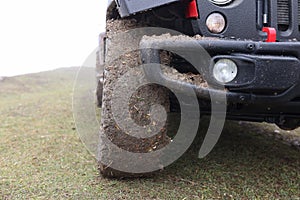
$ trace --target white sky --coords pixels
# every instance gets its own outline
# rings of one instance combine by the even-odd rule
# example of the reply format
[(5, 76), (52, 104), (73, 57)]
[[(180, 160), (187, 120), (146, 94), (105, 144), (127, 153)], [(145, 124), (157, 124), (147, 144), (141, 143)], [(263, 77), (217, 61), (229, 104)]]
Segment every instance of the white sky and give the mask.
[(86, 58), (97, 46), (99, 33), (104, 29), (105, 20), (106, 0), (0, 0), (0, 76), (8, 76), (43, 71), (62, 67), (81, 66)]

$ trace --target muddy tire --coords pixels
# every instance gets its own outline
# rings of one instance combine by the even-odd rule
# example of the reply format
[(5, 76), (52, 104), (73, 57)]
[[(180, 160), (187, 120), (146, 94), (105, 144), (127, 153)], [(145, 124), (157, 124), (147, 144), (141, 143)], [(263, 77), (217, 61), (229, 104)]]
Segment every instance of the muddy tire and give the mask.
[(106, 35), (105, 33), (101, 33), (99, 36), (99, 48), (97, 52), (96, 53), (96, 78), (97, 82), (96, 95), (96, 103), (98, 107), (101, 107), (102, 105), (103, 85), (104, 68), (105, 58), (106, 44), (105, 39), (106, 41)]
[(97, 102), (96, 102), (98, 107), (101, 108), (102, 104), (103, 87), (103, 84), (100, 79), (97, 84), (96, 94), (96, 98)]
[[(106, 61), (104, 69), (104, 76), (102, 102), (101, 118), (100, 137), (99, 152), (98, 156), (99, 162), (99, 170), (103, 177), (116, 178), (143, 176), (148, 176), (149, 173), (124, 172), (115, 168), (117, 167), (112, 167), (116, 160), (124, 165), (130, 165), (134, 163), (128, 163), (128, 159), (115, 148), (116, 146), (123, 150), (134, 153), (148, 153), (162, 148), (167, 145), (170, 141), (167, 135), (166, 122), (154, 114), (151, 109), (153, 105), (162, 105), (167, 113), (170, 107), (168, 90), (161, 86), (150, 84), (137, 88), (129, 88), (135, 91), (128, 102), (123, 102), (122, 105), (117, 104), (120, 108), (124, 108), (124, 112), (114, 113), (114, 108), (116, 99), (114, 95), (116, 93), (119, 95), (126, 95), (125, 89), (125, 87), (130, 87), (130, 81), (133, 76), (128, 76), (128, 72), (133, 72), (137, 77), (142, 71), (139, 66), (140, 66), (139, 50), (136, 50), (140, 39), (130, 35), (126, 36), (118, 37), (119, 34), (139, 26), (136, 20), (130, 19), (120, 20), (108, 21), (107, 30), (107, 48)], [(126, 127), (131, 130), (124, 130), (116, 120), (118, 116), (123, 114), (126, 110), (130, 113), (121, 119), (128, 120), (132, 120), (137, 127), (148, 127), (146, 131), (150, 133), (157, 133), (146, 137), (135, 137), (135, 127)], [(119, 169), (123, 169), (123, 166), (118, 165)], [(127, 78), (122, 82), (124, 76)], [(160, 161), (155, 161), (158, 165)], [(124, 166), (125, 168), (131, 166)]]

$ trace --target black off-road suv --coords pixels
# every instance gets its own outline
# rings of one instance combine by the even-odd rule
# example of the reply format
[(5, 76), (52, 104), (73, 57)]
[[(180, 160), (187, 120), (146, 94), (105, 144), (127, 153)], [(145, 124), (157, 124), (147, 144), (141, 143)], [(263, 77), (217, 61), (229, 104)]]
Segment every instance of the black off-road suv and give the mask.
[[(141, 153), (145, 153), (163, 148), (171, 141), (166, 135), (166, 128), (155, 130), (155, 126), (161, 125), (159, 120), (148, 120), (151, 105), (160, 104), (168, 111), (180, 111), (179, 101), (174, 94), (174, 89), (184, 95), (187, 87), (191, 89), (196, 93), (202, 116), (211, 114), (211, 97), (221, 95), (226, 97), (226, 119), (274, 123), (283, 129), (288, 130), (296, 129), (300, 124), (300, 41), (300, 1), (294, 0), (149, 0), (117, 0), (109, 3), (107, 14), (107, 32), (100, 35), (100, 47), (98, 63), (99, 72), (98, 103), (102, 105), (101, 134), (101, 144), (99, 149), (100, 169), (105, 176), (114, 176), (125, 175), (121, 171), (109, 164), (112, 153), (102, 136), (108, 137), (112, 143), (127, 151)], [(113, 91), (118, 79), (136, 65), (145, 65), (153, 63), (162, 64), (168, 67), (161, 69), (159, 65), (143, 68), (146, 78), (152, 83), (137, 90), (127, 103), (130, 117), (140, 126), (151, 126), (151, 131), (158, 131), (158, 134), (147, 139), (134, 137), (119, 127), (113, 112), (114, 99)], [(119, 38), (115, 35), (126, 32), (130, 34), (131, 29), (148, 30), (141, 34), (149, 37), (143, 37), (134, 35)], [(161, 35), (151, 32), (149, 27), (164, 28)], [(173, 31), (179, 32), (186, 36), (177, 36)], [(202, 46), (197, 51), (196, 45)]]

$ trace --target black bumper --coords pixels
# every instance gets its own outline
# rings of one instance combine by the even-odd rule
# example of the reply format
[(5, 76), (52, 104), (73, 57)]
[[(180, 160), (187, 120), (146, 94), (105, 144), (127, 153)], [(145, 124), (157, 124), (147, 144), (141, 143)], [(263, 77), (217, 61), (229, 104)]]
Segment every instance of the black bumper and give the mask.
[[(228, 104), (240, 104), (245, 106), (241, 111), (234, 110), (232, 114), (239, 114), (239, 112), (247, 112), (251, 115), (283, 115), (300, 116), (300, 42), (288, 42), (272, 43), (245, 41), (217, 40), (204, 39), (200, 40), (182, 39), (179, 40), (175, 38), (165, 39), (159, 39), (159, 37), (147, 37), (142, 40), (140, 45), (142, 50), (142, 59), (144, 64), (156, 63), (160, 63), (160, 59), (159, 54), (160, 50), (166, 50), (181, 55), (189, 60), (192, 65), (199, 65), (199, 59), (194, 59), (205, 53), (204, 50), (213, 58), (208, 62), (202, 57), (200, 73), (205, 75), (205, 77), (212, 87), (206, 88), (171, 79), (165, 76), (158, 65), (154, 65), (151, 67), (144, 67), (145, 74), (150, 81), (156, 82), (183, 93), (185, 87), (192, 87), (200, 99), (210, 99), (211, 95), (226, 95)], [(220, 89), (212, 77), (211, 72), (212, 65), (216, 60), (221, 58), (229, 58), (234, 60), (238, 63), (239, 71), (238, 77), (232, 82), (225, 85), (226, 90)]]

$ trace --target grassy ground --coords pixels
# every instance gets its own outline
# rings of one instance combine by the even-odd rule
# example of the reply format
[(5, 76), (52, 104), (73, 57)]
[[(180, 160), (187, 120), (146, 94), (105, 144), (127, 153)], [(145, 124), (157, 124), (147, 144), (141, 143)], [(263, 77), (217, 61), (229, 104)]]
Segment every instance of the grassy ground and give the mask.
[[(73, 122), (71, 101), (73, 81), (76, 73), (76, 69), (62, 69), (56, 71), (10, 78), (0, 83), (0, 199), (109, 199), (276, 199), (300, 199), (300, 151), (264, 134), (274, 134), (275, 126), (270, 126), (245, 123), (228, 122), (221, 139), (211, 154), (203, 160), (197, 159), (199, 144), (196, 142), (184, 156), (165, 170), (151, 178), (127, 180), (109, 180), (101, 178), (98, 173), (95, 159), (88, 152), (80, 141)], [(201, 140), (201, 134), (205, 128), (206, 122), (201, 124), (202, 129), (197, 140)], [(299, 131), (294, 131), (291, 137), (299, 137)]]

